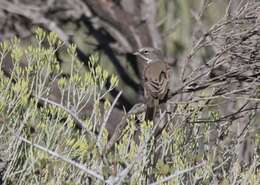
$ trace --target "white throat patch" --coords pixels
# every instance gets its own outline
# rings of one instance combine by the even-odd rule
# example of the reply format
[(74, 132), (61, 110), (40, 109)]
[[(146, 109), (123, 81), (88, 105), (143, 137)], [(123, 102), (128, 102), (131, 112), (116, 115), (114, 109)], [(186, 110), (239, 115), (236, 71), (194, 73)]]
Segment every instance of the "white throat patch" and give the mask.
[(149, 64), (153, 61), (152, 60), (147, 58), (145, 59), (147, 64)]
[(149, 58), (142, 55), (140, 55), (143, 60), (148, 64), (152, 62), (152, 59)]

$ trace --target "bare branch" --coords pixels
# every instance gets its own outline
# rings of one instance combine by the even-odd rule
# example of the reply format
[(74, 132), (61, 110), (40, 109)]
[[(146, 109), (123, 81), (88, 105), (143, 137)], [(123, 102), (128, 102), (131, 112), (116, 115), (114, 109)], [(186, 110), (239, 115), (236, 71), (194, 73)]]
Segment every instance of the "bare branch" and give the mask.
[(59, 154), (44, 147), (30, 141), (21, 136), (19, 136), (15, 134), (15, 137), (20, 140), (29, 145), (45, 152), (46, 152), (52, 156), (72, 165), (83, 171), (88, 174), (94, 177), (103, 182), (105, 182), (104, 177), (93, 171), (78, 163), (70, 159)]

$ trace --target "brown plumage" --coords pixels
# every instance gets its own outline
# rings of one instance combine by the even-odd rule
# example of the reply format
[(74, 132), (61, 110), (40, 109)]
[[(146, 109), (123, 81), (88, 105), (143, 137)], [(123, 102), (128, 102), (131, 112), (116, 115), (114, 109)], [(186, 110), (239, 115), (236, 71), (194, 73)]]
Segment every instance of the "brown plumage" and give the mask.
[(164, 61), (162, 56), (160, 50), (153, 48), (143, 48), (138, 51), (139, 52), (134, 53), (141, 58), (139, 59), (144, 60), (145, 64), (143, 72), (144, 88), (144, 94), (147, 106), (146, 119), (147, 120), (154, 120), (157, 109), (161, 101), (165, 100), (169, 90), (170, 68), (167, 62)]

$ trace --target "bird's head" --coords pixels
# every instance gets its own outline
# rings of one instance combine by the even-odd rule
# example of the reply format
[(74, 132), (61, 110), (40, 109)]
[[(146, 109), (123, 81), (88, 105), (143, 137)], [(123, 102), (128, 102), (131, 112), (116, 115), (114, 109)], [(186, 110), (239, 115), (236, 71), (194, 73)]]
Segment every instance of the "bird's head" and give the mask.
[(162, 54), (160, 50), (156, 48), (146, 47), (145, 48), (141, 48), (133, 54), (139, 57), (145, 62), (148, 64), (151, 63), (157, 62), (161, 60), (162, 60)]

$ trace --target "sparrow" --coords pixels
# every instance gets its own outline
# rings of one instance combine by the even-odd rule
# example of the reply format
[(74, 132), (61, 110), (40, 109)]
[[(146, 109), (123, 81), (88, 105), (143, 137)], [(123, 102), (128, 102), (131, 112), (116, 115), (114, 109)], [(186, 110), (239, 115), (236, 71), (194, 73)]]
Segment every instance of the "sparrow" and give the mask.
[(145, 118), (145, 120), (152, 120), (154, 121), (156, 113), (160, 103), (166, 101), (167, 99), (167, 95), (169, 91), (170, 71), (170, 67), (168, 63), (164, 60), (161, 50), (156, 48), (147, 47), (139, 49), (136, 53), (135, 51), (134, 55), (136, 55), (140, 61), (144, 62), (142, 77), (144, 89), (144, 96), (147, 106), (147, 110)]

